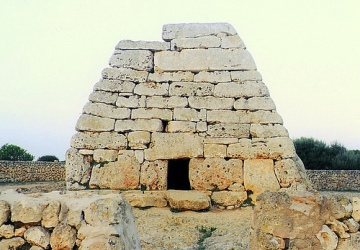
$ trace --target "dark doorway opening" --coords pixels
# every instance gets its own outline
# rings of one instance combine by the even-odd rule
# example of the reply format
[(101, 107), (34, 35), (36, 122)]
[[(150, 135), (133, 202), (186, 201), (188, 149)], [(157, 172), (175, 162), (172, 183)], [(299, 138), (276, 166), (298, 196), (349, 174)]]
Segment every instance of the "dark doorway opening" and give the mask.
[(168, 189), (183, 190), (190, 190), (189, 171), (189, 159), (179, 159), (175, 160), (169, 160), (168, 163), (168, 170), (167, 185)]

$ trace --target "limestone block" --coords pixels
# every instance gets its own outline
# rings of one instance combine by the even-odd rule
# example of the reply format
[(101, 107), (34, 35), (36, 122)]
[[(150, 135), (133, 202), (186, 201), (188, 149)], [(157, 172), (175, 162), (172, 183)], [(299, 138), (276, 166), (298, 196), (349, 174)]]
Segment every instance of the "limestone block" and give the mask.
[(5, 202), (7, 201), (0, 200), (0, 226), (4, 224), (4, 223), (8, 221), (10, 214), (10, 207), (9, 203)]
[(201, 122), (197, 122), (196, 125), (196, 131), (201, 132), (206, 132), (207, 130), (207, 123), (202, 121)]
[(116, 68), (128, 68), (141, 71), (152, 71), (153, 69), (153, 53), (149, 50), (115, 50), (114, 54), (111, 57), (109, 61), (109, 65)]
[(126, 40), (122, 40), (115, 46), (116, 50), (145, 50), (156, 51), (169, 50), (170, 48), (170, 43), (166, 42), (154, 41), (138, 41)]
[(81, 248), (80, 246), (79, 250), (86, 250), (99, 249), (105, 250), (126, 249), (138, 249), (136, 248), (127, 248), (118, 236), (112, 236), (108, 235), (106, 236), (100, 236), (88, 237), (84, 239), (81, 243)]
[(185, 121), (199, 121), (199, 115), (197, 110), (189, 108), (174, 108), (174, 112), (173, 116), (174, 120)]
[(51, 234), (50, 242), (51, 248), (55, 250), (66, 249), (73, 249), (74, 246), (76, 241), (76, 230), (69, 225), (65, 224), (66, 223), (62, 223), (57, 226), (56, 226)]
[(360, 198), (356, 197), (352, 197), (352, 199), (353, 211), (351, 216), (353, 217), (356, 222), (359, 222), (360, 220)]
[(113, 80), (103, 79), (96, 83), (94, 87), (94, 91), (103, 91), (117, 93), (121, 92), (122, 93), (132, 93), (135, 87), (135, 85), (134, 83), (129, 81), (125, 81)]
[(48, 228), (53, 228), (57, 226), (59, 222), (59, 216), (61, 205), (59, 201), (53, 200), (54, 201), (50, 201), (46, 208), (43, 210), (42, 215), (42, 219), (41, 223), (43, 227)]
[(234, 103), (234, 108), (237, 109), (252, 110), (250, 111), (257, 110), (275, 110), (276, 108), (275, 104), (271, 98), (269, 97), (254, 97), (246, 99), (244, 98), (237, 99)]
[(115, 161), (117, 158), (118, 154), (118, 150), (114, 150), (100, 149), (96, 149), (95, 151), (94, 149), (93, 160), (98, 163), (103, 162), (108, 162)]
[(13, 237), (14, 235), (14, 226), (12, 225), (1, 225), (0, 228), (0, 238), (4, 238), (8, 239)]
[(273, 160), (269, 159), (259, 160), (257, 159), (252, 160), (244, 160), (244, 185), (246, 190), (250, 190), (253, 192), (251, 198), (255, 201), (257, 196), (265, 191), (269, 190), (274, 191), (278, 191), (280, 188), (280, 186), (274, 172), (274, 165)]
[(129, 191), (131, 192), (126, 192), (122, 193), (125, 199), (127, 199), (132, 207), (148, 208), (149, 207), (166, 207), (167, 205), (167, 201), (166, 201), (164, 192), (155, 191), (144, 191), (146, 192), (138, 191)]
[(226, 123), (228, 124), (220, 124), (208, 125), (207, 134), (213, 137), (229, 137), (244, 138), (248, 138), (250, 134), (249, 132), (250, 130), (250, 125), (248, 124)]
[(206, 71), (202, 71), (195, 75), (194, 76), (194, 82), (205, 82), (214, 83), (227, 82), (231, 81), (230, 72), (231, 71), (218, 71), (210, 72)]
[(194, 80), (194, 75), (192, 72), (186, 71), (184, 72), (171, 72), (155, 73), (150, 73), (148, 77), (148, 81), (155, 82), (190, 82)]
[(346, 239), (346, 238), (350, 238), (350, 234), (346, 232), (350, 229), (344, 223), (337, 220), (333, 220), (330, 222), (330, 226), (331, 230), (337, 234), (339, 238)]
[(167, 188), (167, 179), (168, 171), (167, 173), (168, 165), (168, 161), (164, 160), (156, 160), (154, 161), (145, 161), (141, 166), (140, 180), (140, 184), (145, 186), (147, 191), (148, 190), (166, 190)]
[(242, 161), (237, 159), (233, 159), (227, 160), (220, 158), (194, 158), (190, 160), (189, 167), (189, 177), (191, 188), (197, 190), (224, 190), (235, 183), (243, 184), (243, 172)]
[(169, 91), (169, 84), (167, 83), (146, 82), (145, 82), (141, 83), (140, 83), (135, 86), (134, 93), (139, 95), (154, 96), (154, 95), (163, 96), (163, 95), (167, 96)]
[(128, 131), (163, 131), (163, 125), (161, 120), (159, 119), (137, 119), (135, 120), (120, 120), (116, 121), (115, 126), (115, 131), (121, 132)]
[(230, 72), (231, 76), (231, 80), (234, 81), (240, 82), (253, 81), (259, 81), (259, 83), (262, 79), (262, 78), (261, 74), (258, 71), (254, 70), (252, 71), (232, 71)]
[(120, 205), (119, 200), (115, 200), (111, 198), (101, 198), (103, 199), (98, 199), (90, 203), (90, 204), (84, 211), (84, 218), (86, 222), (92, 226), (97, 226), (117, 224), (121, 222), (121, 215), (126, 211), (121, 211), (122, 209)]
[(15, 229), (15, 231), (14, 236), (19, 237), (23, 237), (26, 230), (27, 230), (26, 227), (27, 226), (22, 226), (22, 227)]
[(246, 47), (244, 43), (241, 38), (237, 35), (232, 35), (234, 36), (225, 36), (221, 37), (221, 48), (238, 48), (245, 49)]
[(297, 169), (295, 161), (291, 159), (282, 159), (284, 160), (276, 161), (275, 164), (275, 173), (279, 182), (281, 188), (286, 188), (296, 183), (297, 182), (301, 182), (302, 180), (301, 176), (299, 173), (298, 169)]
[(115, 149), (125, 149), (127, 145), (127, 141), (125, 136), (121, 134), (119, 134), (115, 132), (104, 132), (100, 133), (77, 133), (72, 137), (71, 142), (71, 147), (75, 148), (96, 149), (100, 148)]
[(121, 119), (125, 119), (130, 118), (130, 109), (126, 108), (118, 108), (112, 105), (109, 105), (101, 103), (95, 103), (89, 102), (84, 106), (83, 111), (84, 115), (85, 114), (97, 116), (105, 118)]
[(116, 106), (121, 107), (134, 108), (145, 107), (146, 105), (146, 97), (144, 96), (133, 95), (129, 96), (119, 96), (116, 101)]
[(219, 109), (232, 109), (233, 107), (234, 99), (232, 98), (218, 98), (211, 96), (197, 97), (199, 96), (190, 96), (188, 99), (189, 104), (190, 108), (201, 109), (212, 109), (210, 110)]
[(360, 226), (360, 224), (353, 219), (354, 218), (350, 218), (348, 219), (343, 221), (348, 228), (349, 229), (349, 233), (355, 233), (359, 230)]
[(207, 111), (207, 121), (211, 123), (217, 122), (224, 123), (241, 123), (239, 124), (246, 123), (250, 123), (250, 115), (245, 111), (241, 111), (223, 110), (209, 110), (211, 111)]
[(285, 158), (290, 158), (295, 157), (295, 148), (293, 143), (291, 139), (286, 137), (275, 137), (277, 138), (261, 139), (253, 138), (252, 141), (252, 153), (253, 157), (251, 158), (267, 159), (265, 158), (277, 159), (279, 160)]
[(208, 49), (185, 49), (180, 52), (174, 51), (167, 51), (155, 52), (154, 57), (154, 62), (155, 72), (187, 71), (195, 72), (206, 71), (231, 70), (256, 70), (256, 66), (251, 54), (247, 50), (239, 49), (228, 49), (210, 48)]
[(150, 148), (144, 150), (145, 154), (145, 159), (150, 161), (160, 159), (177, 159), (199, 157), (203, 157), (203, 139), (200, 137), (192, 134), (182, 133), (155, 133), (155, 131), (152, 135), (152, 142)]
[(89, 101), (93, 102), (111, 104), (115, 104), (118, 97), (118, 94), (116, 93), (101, 91), (95, 91), (91, 93), (89, 97)]
[(144, 161), (144, 151), (142, 150), (135, 150), (134, 153), (135, 151), (135, 156), (139, 163), (143, 163)]
[(139, 186), (140, 170), (140, 165), (138, 161), (135, 156), (134, 151), (126, 150), (119, 152), (118, 160), (110, 163), (101, 165), (102, 164), (95, 165), (92, 170), (92, 173), (89, 185), (91, 189), (96, 187), (113, 189), (118, 190), (136, 189)]
[(218, 157), (222, 158), (226, 157), (226, 153), (227, 147), (226, 145), (218, 144), (204, 144), (204, 157)]
[(206, 83), (198, 82), (200, 83), (190, 82), (174, 82), (170, 84), (169, 93), (172, 96), (206, 96), (213, 95), (214, 85), (210, 83)]
[(245, 191), (241, 192), (225, 191), (220, 191), (218, 192), (213, 192), (211, 196), (211, 200), (212, 200), (214, 204), (221, 206), (229, 206), (240, 205), (243, 201), (247, 199), (247, 194)]
[(220, 47), (221, 40), (219, 37), (213, 36), (202, 36), (204, 37), (188, 38), (183, 38), (173, 39), (171, 42), (171, 50), (181, 51), (183, 49), (212, 48), (216, 48)]
[(209, 144), (222, 144), (226, 145), (236, 143), (238, 142), (238, 139), (236, 138), (218, 138), (208, 137), (204, 139), (204, 143)]
[(150, 142), (150, 133), (146, 131), (136, 131), (134, 132), (130, 132), (128, 135), (129, 147), (131, 147), (133, 149), (142, 149), (147, 148), (147, 144), (151, 143)]
[(289, 134), (286, 128), (283, 126), (279, 124), (251, 124), (250, 129), (250, 133), (253, 139), (254, 138), (263, 138), (282, 137), (289, 137)]
[(131, 119), (159, 119), (167, 121), (171, 121), (172, 119), (172, 111), (169, 109), (149, 108), (139, 108), (137, 109), (133, 109), (131, 115)]
[[(80, 154), (78, 152), (76, 149), (70, 148), (66, 153), (66, 162), (65, 166), (66, 170), (66, 179), (67, 185), (70, 185), (76, 182), (81, 183), (79, 184), (84, 184), (88, 182), (90, 178), (91, 167), (90, 165), (91, 159), (87, 158)], [(69, 186), (67, 187), (70, 188)]]
[(322, 229), (316, 235), (316, 236), (319, 240), (322, 247), (326, 250), (335, 250), (337, 247), (338, 243), (338, 239), (337, 235), (328, 227), (329, 226), (323, 225)]
[(280, 115), (275, 111), (270, 111), (258, 110), (260, 111), (250, 112), (250, 123), (255, 124), (257, 123), (262, 124), (283, 124), (283, 121)]
[(239, 142), (231, 144), (227, 147), (227, 157), (234, 158), (238, 158), (243, 160), (247, 159), (251, 159), (253, 155), (252, 150), (251, 140), (246, 138), (242, 138), (244, 139), (240, 139)]
[(196, 130), (196, 124), (195, 122), (185, 121), (170, 121), (167, 126), (165, 130), (170, 133), (187, 132), (195, 132)]
[(44, 209), (46, 204), (44, 204), (40, 202), (33, 199), (26, 199), (26, 197), (22, 197), (22, 200), (16, 201), (11, 204), (11, 221), (13, 222), (32, 223), (36, 223), (41, 222), (43, 209)]
[(221, 97), (234, 97), (238, 98), (243, 97), (258, 97), (269, 96), (269, 92), (267, 88), (263, 82), (259, 81), (247, 81), (243, 82), (232, 82), (220, 83), (215, 86), (214, 92), (214, 96)]
[(227, 23), (185, 23), (183, 24), (167, 24), (163, 26), (162, 36), (163, 40), (168, 41), (178, 38), (203, 37), (204, 36), (217, 35), (221, 33), (229, 35), (236, 35), (237, 33), (235, 29), (231, 25)]
[(146, 71), (139, 71), (131, 69), (123, 68), (105, 68), (102, 72), (102, 76), (104, 79), (115, 80), (131, 81), (136, 82), (146, 82), (149, 73)]
[(146, 107), (151, 108), (182, 108), (187, 106), (188, 105), (188, 101), (186, 97), (173, 96), (169, 97), (153, 96), (149, 96), (151, 97), (147, 97), (146, 102)]
[(44, 248), (42, 249), (47, 249), (48, 246), (50, 242), (50, 233), (45, 229), (39, 226), (33, 226), (35, 227), (31, 227), (24, 233), (24, 237), (26, 241), (30, 243), (32, 245), (38, 246)]
[(91, 131), (95, 132), (110, 131), (114, 130), (115, 119), (105, 118), (103, 118), (86, 114), (82, 114), (84, 115), (81, 115), (77, 122), (76, 126), (76, 130), (79, 131)]
[(210, 198), (206, 195), (201, 192), (193, 191), (172, 190), (168, 190), (166, 194), (166, 199), (168, 200), (170, 207), (176, 210), (181, 211), (187, 210), (198, 211), (205, 210), (210, 208)]

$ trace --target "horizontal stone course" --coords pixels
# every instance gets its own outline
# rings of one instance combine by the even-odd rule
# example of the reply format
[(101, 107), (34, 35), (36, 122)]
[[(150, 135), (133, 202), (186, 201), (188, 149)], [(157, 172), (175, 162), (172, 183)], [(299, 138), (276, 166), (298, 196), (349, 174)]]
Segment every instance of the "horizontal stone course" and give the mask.
[(129, 68), (131, 69), (149, 71), (147, 72), (153, 71), (153, 54), (151, 51), (147, 50), (116, 50), (113, 56), (111, 57), (109, 61), (109, 65), (116, 68)]
[(166, 42), (152, 41), (138, 41), (126, 40), (122, 40), (116, 45), (115, 49), (118, 50), (145, 50), (156, 51), (169, 50), (170, 48), (170, 43)]

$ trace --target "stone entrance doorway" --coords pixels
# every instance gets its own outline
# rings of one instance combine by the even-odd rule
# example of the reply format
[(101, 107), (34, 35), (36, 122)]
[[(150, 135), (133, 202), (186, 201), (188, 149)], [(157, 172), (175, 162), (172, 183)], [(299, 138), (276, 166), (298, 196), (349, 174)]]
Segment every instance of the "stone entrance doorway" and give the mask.
[(190, 190), (189, 171), (189, 163), (190, 159), (177, 159), (175, 160), (169, 160), (168, 163), (168, 168), (167, 185), (168, 189), (183, 190)]

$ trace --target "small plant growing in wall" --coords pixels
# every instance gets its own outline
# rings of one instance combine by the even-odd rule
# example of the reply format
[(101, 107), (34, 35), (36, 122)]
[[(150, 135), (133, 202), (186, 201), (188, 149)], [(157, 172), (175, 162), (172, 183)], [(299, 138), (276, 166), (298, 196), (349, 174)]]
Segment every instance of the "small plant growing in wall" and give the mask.
[(205, 246), (203, 245), (206, 238), (208, 238), (212, 236), (212, 233), (218, 228), (212, 227), (208, 227), (201, 225), (203, 226), (196, 226), (196, 229), (199, 231), (200, 235), (199, 239), (197, 243), (198, 245), (197, 250), (205, 250)]

